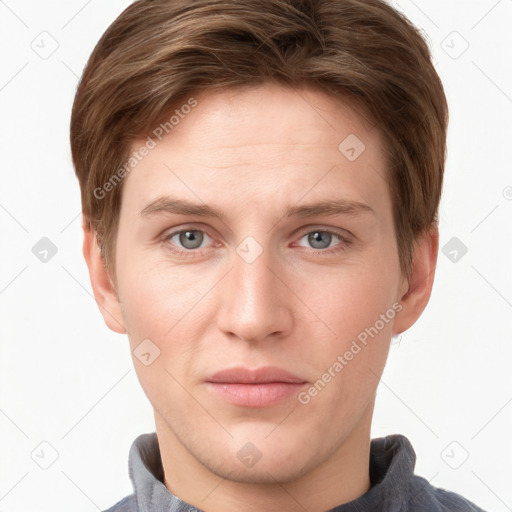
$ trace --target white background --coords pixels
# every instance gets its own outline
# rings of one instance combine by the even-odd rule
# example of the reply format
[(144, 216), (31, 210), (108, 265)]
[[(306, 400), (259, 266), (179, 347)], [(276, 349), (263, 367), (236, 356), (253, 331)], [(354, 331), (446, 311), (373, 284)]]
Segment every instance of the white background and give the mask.
[[(154, 431), (152, 410), (139, 385), (130, 358), (127, 338), (108, 331), (93, 299), (81, 248), (79, 186), (72, 169), (68, 139), (69, 117), (78, 78), (95, 43), (110, 23), (129, 4), (129, 0), (0, 0), (2, 66), (0, 73), (1, 143), (0, 223), (2, 232), (0, 271), (0, 421), (1, 443), (0, 512), (43, 510), (86, 512), (103, 510), (132, 492), (127, 470), (128, 451), (133, 440), (141, 433)], [(512, 0), (451, 1), (401, 0), (398, 7), (427, 35), (450, 105), (449, 149), (440, 218), (441, 247), (456, 236), (469, 250), (455, 262), (440, 252), (432, 298), (422, 318), (391, 347), (389, 362), (380, 384), (372, 436), (402, 433), (411, 440), (417, 455), (416, 472), (434, 485), (456, 491), (489, 511), (512, 511), (512, 388), (511, 384), (512, 252), (512, 126)], [(44, 264), (31, 251), (41, 237), (48, 237), (59, 251)], [(56, 51), (46, 59), (33, 50), (48, 51), (58, 44)], [(47, 470), (39, 466), (51, 464), (54, 449), (59, 457)]]

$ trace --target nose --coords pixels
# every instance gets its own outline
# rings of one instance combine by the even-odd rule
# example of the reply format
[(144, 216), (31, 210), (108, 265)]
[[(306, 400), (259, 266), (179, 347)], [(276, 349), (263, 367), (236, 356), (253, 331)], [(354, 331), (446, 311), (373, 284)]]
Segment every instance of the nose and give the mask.
[[(276, 340), (284, 337), (291, 331), (293, 322), (293, 313), (292, 309), (294, 297), (286, 279), (283, 263), (278, 261), (278, 257), (271, 254), (270, 249), (260, 248), (261, 253), (253, 260), (254, 254), (250, 255), (241, 251), (233, 255), (231, 270), (223, 281), (220, 297), (221, 304), (217, 314), (218, 328), (228, 335), (249, 342), (256, 342), (268, 339)], [(253, 252), (255, 247), (250, 247)]]

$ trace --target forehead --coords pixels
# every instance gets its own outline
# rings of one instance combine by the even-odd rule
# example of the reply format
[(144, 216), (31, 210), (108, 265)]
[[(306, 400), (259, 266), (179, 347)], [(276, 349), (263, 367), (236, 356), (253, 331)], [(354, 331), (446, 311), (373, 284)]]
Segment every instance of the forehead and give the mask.
[[(357, 106), (344, 103), (325, 93), (309, 88), (297, 89), (270, 84), (250, 88), (208, 91), (193, 96), (195, 108), (177, 108), (171, 123), (158, 125), (150, 135), (155, 144), (126, 178), (124, 193), (131, 203), (134, 198), (140, 210), (151, 200), (166, 193), (181, 194), (197, 200), (199, 195), (209, 202), (221, 202), (226, 200), (246, 202), (250, 199), (255, 206), (266, 206), (269, 199), (296, 201), (307, 194), (312, 200), (316, 194), (324, 195), (337, 189), (352, 200), (385, 202), (386, 196), (384, 145), (380, 132)], [(135, 143), (131, 148), (136, 152), (145, 139)]]
[[(298, 88), (268, 83), (257, 86), (220, 90), (204, 91), (195, 97), (197, 105), (191, 115), (180, 121), (181, 126), (187, 125), (189, 130), (180, 129), (177, 125), (172, 131), (176, 141), (187, 143), (192, 131), (197, 135), (205, 135), (213, 129), (215, 125), (222, 123), (222, 130), (236, 135), (235, 145), (252, 145), (259, 143), (332, 145), (341, 142), (344, 134), (355, 133), (366, 139), (369, 135), (379, 137), (377, 127), (361, 104), (347, 99), (343, 101), (323, 91), (310, 87)], [(261, 133), (257, 128), (266, 128)]]

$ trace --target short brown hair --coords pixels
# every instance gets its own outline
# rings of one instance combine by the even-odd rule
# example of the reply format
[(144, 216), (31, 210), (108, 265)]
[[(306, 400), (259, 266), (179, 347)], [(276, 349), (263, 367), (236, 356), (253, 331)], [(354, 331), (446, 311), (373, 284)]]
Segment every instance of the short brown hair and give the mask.
[(393, 203), (393, 213), (401, 268), (406, 277), (410, 276), (414, 241), (436, 223), (444, 172), (448, 110), (442, 84), (432, 63), (428, 47), (420, 32), (401, 14), (381, 0), (138, 0), (129, 6), (111, 25), (100, 39), (89, 59), (77, 90), (71, 117), (71, 146), (73, 161), (80, 184), (84, 219), (97, 234), (107, 267), (114, 271), (115, 244), (121, 201), (122, 181), (101, 198), (97, 193), (126, 162), (133, 142), (148, 135), (157, 124), (194, 93), (219, 87), (247, 87), (273, 82), (294, 87), (312, 86), (348, 103), (360, 106), (385, 137), (389, 168), (386, 176)]

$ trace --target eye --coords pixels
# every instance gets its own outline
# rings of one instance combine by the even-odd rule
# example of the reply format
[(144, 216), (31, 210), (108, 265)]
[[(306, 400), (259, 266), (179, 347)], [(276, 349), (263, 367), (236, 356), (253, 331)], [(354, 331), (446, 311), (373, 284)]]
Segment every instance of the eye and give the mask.
[[(172, 233), (165, 237), (165, 241), (169, 241), (170, 242), (177, 247), (176, 251), (181, 252), (192, 251), (200, 248), (204, 240), (210, 238), (204, 231), (192, 229), (184, 229), (186, 230), (177, 231)], [(181, 250), (180, 247), (186, 250), (185, 251)]]
[[(327, 230), (314, 230), (304, 234), (301, 238), (301, 241), (305, 239), (306, 243), (312, 248), (325, 252), (333, 252), (338, 249), (332, 251), (323, 251), (334, 246), (342, 250), (350, 244), (350, 240), (339, 233)], [(299, 243), (300, 246), (306, 246)]]

